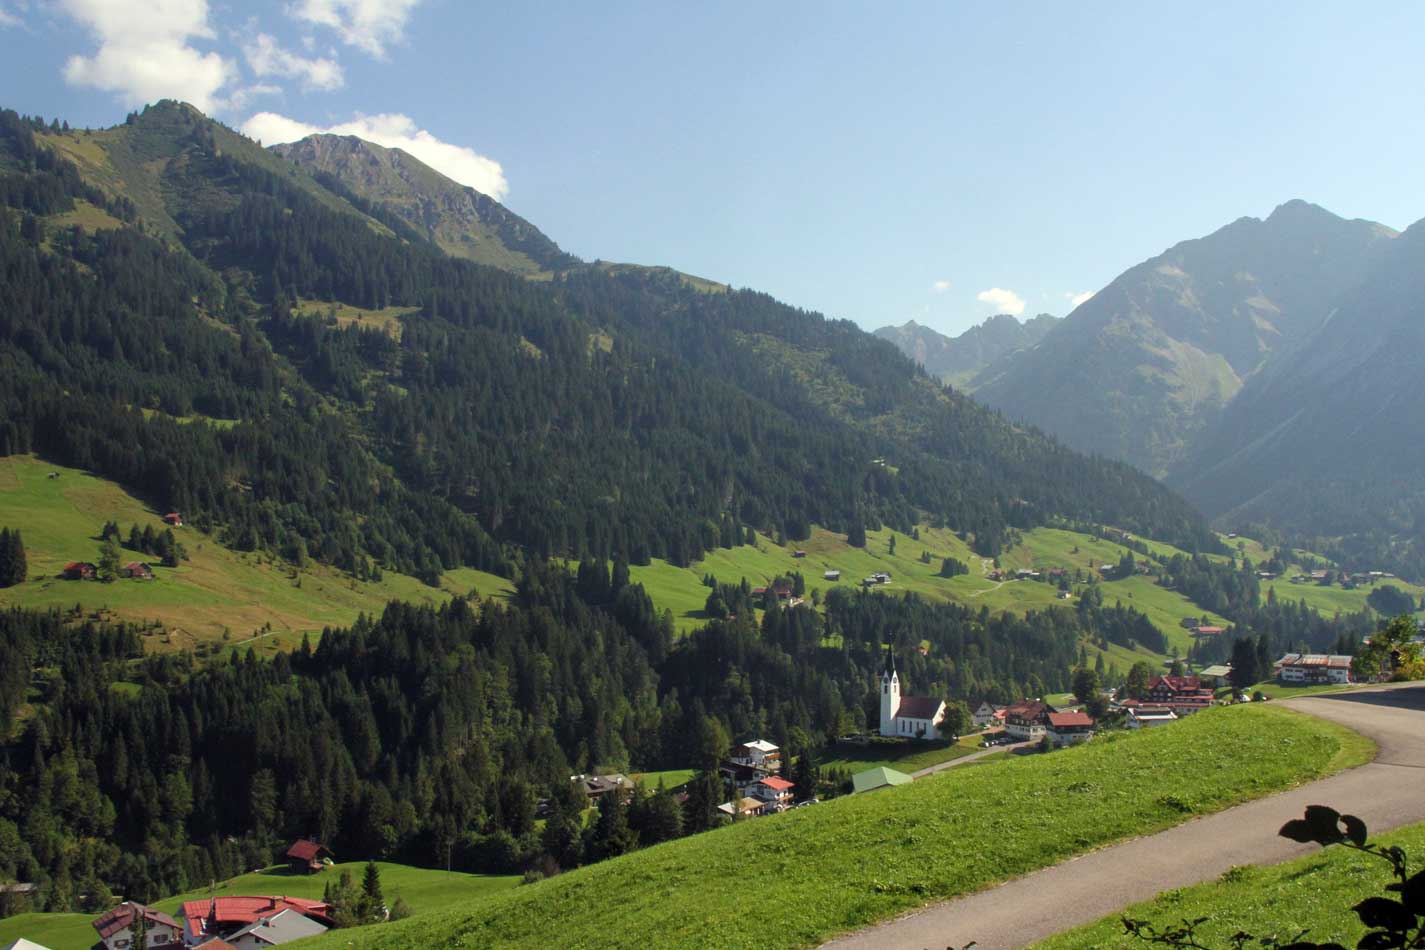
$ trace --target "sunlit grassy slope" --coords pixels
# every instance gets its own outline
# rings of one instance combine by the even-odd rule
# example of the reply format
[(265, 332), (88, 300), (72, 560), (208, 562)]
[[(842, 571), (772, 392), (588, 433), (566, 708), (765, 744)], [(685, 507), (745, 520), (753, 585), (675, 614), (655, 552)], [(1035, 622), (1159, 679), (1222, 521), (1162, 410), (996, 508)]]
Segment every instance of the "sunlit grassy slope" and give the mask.
[(0, 525), (22, 530), (30, 575), (26, 583), (0, 591), (0, 606), (104, 609), (113, 616), (132, 621), (156, 620), (160, 628), (148, 642), (153, 649), (190, 647), (199, 642), (217, 640), (238, 645), (263, 632), (254, 645), (272, 651), (299, 641), (302, 632), (351, 623), (360, 612), (379, 613), (391, 599), (432, 603), (475, 590), (486, 596), (501, 596), (511, 589), (505, 579), (467, 569), (448, 572), (438, 591), (409, 576), (386, 572), (381, 582), (361, 582), (318, 564), (294, 574), (290, 566), (263, 556), (232, 551), (191, 527), (175, 529), (175, 535), (190, 557), (173, 570), (157, 565), (157, 558), (126, 550), (123, 559), (152, 563), (156, 577), (151, 581), (120, 580), (110, 584), (61, 580), (55, 577), (66, 563), (77, 560), (97, 562), (100, 530), (106, 521), (117, 520), (125, 537), (131, 524), (163, 530), (159, 514), (111, 482), (27, 456), (0, 458)]
[(1047, 755), (1016, 757), (970, 768), (952, 769), (906, 786), (846, 798), (673, 841), (444, 912), (405, 922), (328, 935), (301, 946), (408, 947), (799, 947), (930, 902), (979, 889), (1119, 839), (1159, 829), (1365, 760), (1370, 744), (1338, 727), (1269, 705), (1248, 705), (1206, 711), (1167, 729), (1128, 734)]

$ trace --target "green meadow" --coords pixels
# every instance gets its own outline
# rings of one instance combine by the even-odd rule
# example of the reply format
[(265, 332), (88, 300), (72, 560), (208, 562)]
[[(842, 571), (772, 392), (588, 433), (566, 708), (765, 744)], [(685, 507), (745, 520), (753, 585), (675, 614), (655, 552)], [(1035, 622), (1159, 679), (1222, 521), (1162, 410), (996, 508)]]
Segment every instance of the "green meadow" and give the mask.
[(350, 624), (360, 613), (379, 613), (391, 599), (434, 604), (473, 590), (486, 597), (507, 595), (512, 589), (507, 580), (466, 568), (446, 573), (438, 590), (408, 576), (386, 571), (381, 582), (363, 582), (316, 563), (300, 571), (262, 554), (232, 551), (190, 526), (173, 530), (190, 557), (175, 568), (163, 568), (153, 557), (124, 549), (123, 560), (143, 560), (154, 566), (155, 579), (147, 581), (121, 579), (112, 583), (61, 580), (56, 576), (68, 561), (98, 561), (99, 534), (105, 521), (117, 521), (125, 537), (131, 524), (162, 530), (161, 514), (110, 482), (29, 456), (0, 458), (0, 525), (22, 530), (30, 577), (25, 583), (0, 591), (0, 607), (56, 608), (101, 611), (115, 618), (156, 624), (148, 644), (151, 649), (180, 649), (214, 641), (235, 645), (251, 644), (270, 652), (296, 644), (304, 632), (317, 633), (325, 626)]
[[(834, 935), (949, 897), (978, 890), (1123, 838), (1150, 832), (1362, 762), (1374, 752), (1369, 743), (1344, 729), (1271, 705), (1250, 704), (1201, 712), (1169, 729), (1124, 733), (1046, 755), (1010, 757), (967, 769), (951, 769), (902, 787), (842, 798), (659, 845), (448, 910), (408, 921), (317, 937), (310, 945), (366, 948), (429, 947), (619, 947), (623, 946), (769, 948), (810, 946)], [(755, 906), (755, 921), (775, 921), (775, 926), (749, 926), (749, 906)], [(1211, 764), (1183, 770), (1184, 761)]]
[[(381, 873), (382, 892), (389, 907), (400, 896), (410, 906), (413, 917), (457, 907), (517, 886), (520, 880), (519, 876), (479, 875), (420, 868), (386, 862), (376, 862)], [(335, 865), (316, 875), (292, 874), (282, 865), (223, 881), (211, 888), (202, 888), (154, 902), (153, 906), (176, 917), (183, 902), (215, 896), (261, 895), (321, 899), (327, 882), (335, 882), (345, 869), (359, 886), (365, 871), (364, 861)], [(7, 945), (21, 936), (54, 950), (87, 950), (94, 945), (97, 936), (91, 924), (96, 914), (66, 913), (33, 913), (0, 919), (0, 945)]]

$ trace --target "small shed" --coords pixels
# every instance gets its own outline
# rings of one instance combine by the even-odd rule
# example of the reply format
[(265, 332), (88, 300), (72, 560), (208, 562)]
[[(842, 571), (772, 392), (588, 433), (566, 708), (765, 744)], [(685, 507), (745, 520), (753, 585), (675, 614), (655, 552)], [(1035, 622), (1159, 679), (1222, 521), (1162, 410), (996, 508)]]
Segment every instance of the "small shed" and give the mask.
[(177, 512), (171, 512), (162, 516), (163, 522), (172, 527), (180, 527), (184, 524), (181, 514)]
[(155, 576), (150, 565), (145, 562), (131, 562), (122, 568), (121, 573), (124, 577), (136, 579), (151, 579)]
[(878, 767), (852, 775), (853, 794), (859, 794), (883, 788), (908, 784), (913, 781), (912, 776), (886, 767)]
[(65, 566), (61, 573), (62, 578), (68, 580), (94, 580), (97, 575), (97, 569), (94, 564), (87, 562), (71, 562)]
[(326, 846), (312, 839), (302, 839), (295, 842), (287, 851), (285, 856), (288, 860), (290, 869), (295, 872), (304, 873), (310, 873), (321, 871), (324, 866), (323, 859), (331, 859), (334, 855)]

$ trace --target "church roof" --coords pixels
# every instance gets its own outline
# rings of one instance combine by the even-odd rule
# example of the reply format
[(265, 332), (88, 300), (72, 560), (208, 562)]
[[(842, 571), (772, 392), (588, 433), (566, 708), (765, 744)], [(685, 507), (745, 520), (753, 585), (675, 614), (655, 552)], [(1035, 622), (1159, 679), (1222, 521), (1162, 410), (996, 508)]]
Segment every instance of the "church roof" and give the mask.
[(900, 705), (896, 712), (896, 718), (934, 719), (943, 704), (943, 699), (928, 697), (902, 697)]

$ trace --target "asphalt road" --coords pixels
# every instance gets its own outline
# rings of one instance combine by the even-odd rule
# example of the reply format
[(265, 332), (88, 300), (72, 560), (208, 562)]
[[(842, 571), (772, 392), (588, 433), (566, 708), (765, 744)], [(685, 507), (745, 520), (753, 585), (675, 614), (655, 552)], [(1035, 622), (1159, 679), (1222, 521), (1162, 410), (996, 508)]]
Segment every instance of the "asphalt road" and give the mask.
[(1283, 701), (1286, 706), (1347, 726), (1373, 739), (1380, 748), (1372, 763), (1285, 792), (1200, 818), (1164, 831), (1096, 851), (972, 895), (947, 901), (847, 936), (825, 945), (840, 950), (961, 947), (974, 940), (978, 950), (1010, 950), (1097, 919), (1168, 890), (1213, 879), (1235, 865), (1277, 863), (1318, 849), (1277, 837), (1277, 829), (1287, 820), (1300, 816), (1307, 804), (1325, 804), (1362, 817), (1373, 834), (1425, 819), (1425, 684), (1404, 684)]

